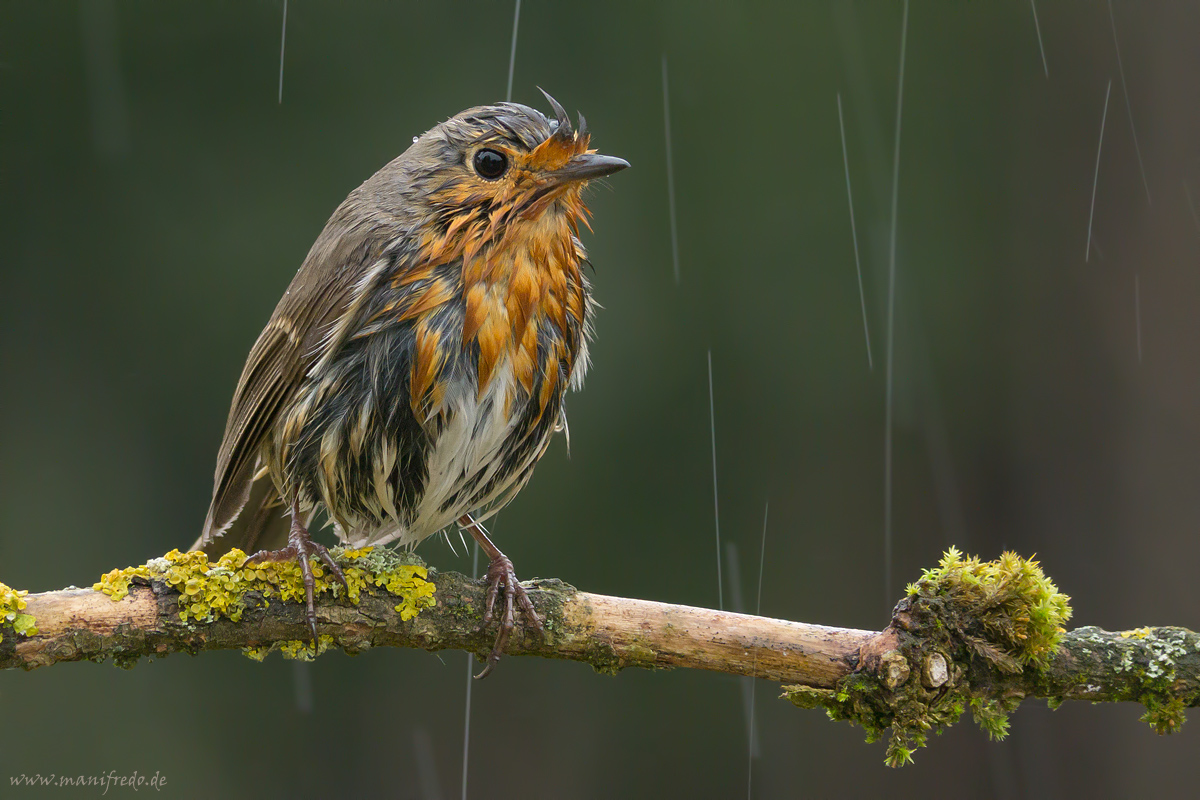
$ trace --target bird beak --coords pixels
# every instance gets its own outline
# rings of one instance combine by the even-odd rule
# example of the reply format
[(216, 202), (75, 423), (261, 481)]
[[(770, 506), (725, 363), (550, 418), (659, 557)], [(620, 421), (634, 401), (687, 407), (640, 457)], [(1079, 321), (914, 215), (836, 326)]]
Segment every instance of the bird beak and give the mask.
[(620, 158), (591, 153), (585, 153), (573, 157), (563, 166), (546, 174), (548, 181), (556, 185), (563, 185), (574, 182), (586, 181), (610, 175), (630, 166), (628, 162)]

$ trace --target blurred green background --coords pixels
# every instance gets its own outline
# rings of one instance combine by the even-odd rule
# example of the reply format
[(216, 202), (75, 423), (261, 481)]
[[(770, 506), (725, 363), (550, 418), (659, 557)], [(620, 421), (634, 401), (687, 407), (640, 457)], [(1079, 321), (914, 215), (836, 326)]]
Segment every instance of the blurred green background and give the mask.
[[(1113, 8), (1130, 97), (1126, 106), (1108, 10), (1102, 3), (1040, 3), (1045, 68), (1029, 3), (915, 3), (910, 11), (899, 170), (895, 361), (894, 554), (889, 598), (883, 557), (887, 283), (901, 3), (572, 3), (523, 2), (513, 99), (544, 107), (537, 84), (587, 116), (598, 148), (634, 165), (593, 190), (595, 291), (603, 307), (587, 390), (570, 398), (572, 453), (556, 442), (528, 489), (499, 517), (493, 533), (523, 577), (558, 576), (590, 591), (709, 606), (717, 604), (707, 354), (712, 351), (721, 537), (737, 546), (741, 602), (753, 604), (764, 503), (771, 502), (761, 612), (783, 618), (878, 630), (902, 588), (951, 543), (990, 558), (1006, 548), (1037, 555), (1075, 604), (1074, 624), (1200, 626), (1200, 227), (1188, 194), (1200, 196), (1200, 5), (1119, 3)], [(231, 392), (250, 346), (326, 218), (347, 193), (432, 125), (468, 106), (504, 99), (513, 3), (290, 2), (282, 104), (277, 101), (281, 2), (158, 3), (89, 1), (0, 4), (0, 580), (32, 591), (91, 584), (102, 572), (188, 545), (200, 530)], [(467, 656), (381, 649), (356, 658), (332, 653), (305, 669), (273, 656), (260, 666), (233, 652), (174, 657), (126, 671), (84, 663), (0, 676), (0, 796), (17, 773), (161, 772), (174, 796), (460, 796)], [(512, 658), (472, 691), (471, 797), (734, 797), (747, 792), (747, 723), (742, 681), (696, 671), (600, 677), (581, 664)], [(1031, 797), (1168, 795), (1194, 786), (1198, 727), (1158, 739), (1131, 706), (1022, 706), (1006, 743), (993, 744), (965, 720), (898, 772), (853, 728), (791, 707), (764, 681), (757, 690), (753, 796), (928, 796)], [(874, 368), (868, 369), (836, 111), (842, 94)], [(674, 281), (669, 227), (661, 58), (668, 57), (681, 282)], [(439, 569), (470, 569), (442, 543), (429, 540), (418, 552)], [(1098, 139), (1110, 79), (1090, 256), (1084, 261)], [(735, 604), (734, 566), (726, 560), (725, 605)]]

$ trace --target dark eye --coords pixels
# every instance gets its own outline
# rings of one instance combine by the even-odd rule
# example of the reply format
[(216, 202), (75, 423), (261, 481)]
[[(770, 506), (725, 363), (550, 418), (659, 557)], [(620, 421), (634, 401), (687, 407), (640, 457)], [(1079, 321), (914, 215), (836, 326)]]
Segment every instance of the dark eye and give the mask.
[(483, 149), (476, 152), (473, 160), (474, 168), (478, 175), (487, 180), (495, 180), (504, 174), (508, 166), (508, 161), (505, 155), (495, 150), (489, 149)]

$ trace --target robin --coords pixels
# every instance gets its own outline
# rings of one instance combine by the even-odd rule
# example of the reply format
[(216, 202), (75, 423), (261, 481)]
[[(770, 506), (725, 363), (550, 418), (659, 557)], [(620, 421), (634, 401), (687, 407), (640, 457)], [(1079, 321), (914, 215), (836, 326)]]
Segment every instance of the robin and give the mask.
[(316, 512), (326, 512), (340, 542), (353, 547), (393, 543), (410, 547), (455, 523), (469, 532), (489, 558), (484, 626), (491, 622), (497, 598), (504, 590), (499, 630), (481, 677), (492, 672), (514, 627), (514, 605), (519, 605), (529, 625), (543, 628), (509, 558), (494, 545), (481, 523), (509, 502), (530, 478), (554, 433), (566, 429), (564, 394), (584, 381), (593, 308), (579, 223), (589, 224), (581, 193), (588, 182), (628, 167), (627, 161), (591, 151), (584, 117), (574, 129), (562, 106), (547, 94), (555, 119), (524, 105), (508, 103), (470, 108), (431, 129), (349, 195), (329, 219), (250, 352), (235, 392), (216, 466), (213, 496), (201, 536), (193, 547), (214, 556), (238, 546), (256, 563), (297, 559), (304, 577), (309, 631), (317, 638), (310, 557), (316, 557), (345, 585), (343, 572), (307, 529)]

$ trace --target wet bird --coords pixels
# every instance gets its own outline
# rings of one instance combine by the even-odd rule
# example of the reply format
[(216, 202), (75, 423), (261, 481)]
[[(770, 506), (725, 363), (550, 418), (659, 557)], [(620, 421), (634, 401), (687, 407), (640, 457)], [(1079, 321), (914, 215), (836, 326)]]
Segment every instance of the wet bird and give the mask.
[(255, 563), (298, 559), (305, 580), (309, 631), (317, 638), (310, 557), (316, 557), (344, 584), (343, 572), (307, 529), (318, 511), (326, 514), (341, 542), (354, 547), (392, 543), (409, 547), (455, 523), (469, 532), (489, 558), (484, 626), (493, 622), (496, 600), (503, 593), (499, 630), (481, 677), (492, 671), (514, 627), (514, 606), (518, 604), (528, 624), (541, 631), (541, 623), (508, 558), (494, 545), (481, 523), (511, 500), (528, 481), (555, 433), (566, 429), (564, 394), (584, 381), (594, 305), (584, 270), (588, 257), (579, 237), (579, 223), (588, 224), (582, 193), (587, 182), (627, 168), (628, 162), (589, 150), (590, 137), (582, 114), (576, 129), (560, 104), (546, 93), (555, 117), (513, 102), (468, 109), (431, 129), (349, 195), (334, 212), (255, 343), (238, 381), (218, 458), (212, 501), (199, 539), (193, 547), (214, 556), (239, 546)]

